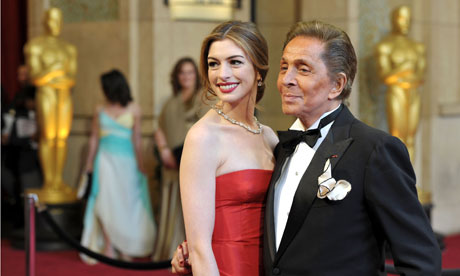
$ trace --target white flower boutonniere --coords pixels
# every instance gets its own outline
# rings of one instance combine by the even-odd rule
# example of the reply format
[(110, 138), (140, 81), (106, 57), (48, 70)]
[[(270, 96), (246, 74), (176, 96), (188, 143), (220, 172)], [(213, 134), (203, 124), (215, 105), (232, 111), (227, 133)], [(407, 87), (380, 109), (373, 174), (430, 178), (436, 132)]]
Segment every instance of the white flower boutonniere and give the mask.
[(330, 200), (340, 200), (344, 199), (347, 194), (351, 191), (351, 185), (348, 181), (344, 180), (340, 180), (336, 181), (331, 174), (331, 168), (330, 159), (328, 159), (325, 164), (323, 172), (318, 178), (318, 182), (319, 188), (317, 194), (318, 198), (322, 199), (326, 197)]

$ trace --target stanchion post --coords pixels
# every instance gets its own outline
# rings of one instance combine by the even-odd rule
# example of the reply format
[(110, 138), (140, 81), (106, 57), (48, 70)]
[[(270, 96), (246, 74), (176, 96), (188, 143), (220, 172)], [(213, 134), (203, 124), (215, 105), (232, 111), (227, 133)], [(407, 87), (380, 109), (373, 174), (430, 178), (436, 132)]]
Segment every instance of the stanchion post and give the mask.
[(27, 194), (25, 202), (25, 233), (24, 231), (25, 237), (26, 265), (26, 276), (35, 276), (35, 257), (36, 251), (35, 244), (36, 240), (35, 239), (36, 235), (35, 230), (35, 214), (36, 210), (35, 205), (37, 201), (38, 203), (38, 198), (36, 194)]

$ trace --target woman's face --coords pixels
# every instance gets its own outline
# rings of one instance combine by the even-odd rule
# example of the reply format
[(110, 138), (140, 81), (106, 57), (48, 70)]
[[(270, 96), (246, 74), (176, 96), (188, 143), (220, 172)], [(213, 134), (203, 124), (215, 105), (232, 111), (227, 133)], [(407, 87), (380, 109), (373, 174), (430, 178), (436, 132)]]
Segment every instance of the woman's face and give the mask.
[(185, 90), (194, 89), (196, 86), (196, 73), (197, 75), (194, 65), (189, 62), (184, 62), (186, 63), (182, 64), (181, 68), (178, 74), (178, 80), (180, 85), (182, 89), (187, 89)]
[(229, 39), (222, 40), (213, 42), (210, 47), (207, 60), (208, 64), (208, 76), (211, 88), (223, 102), (227, 102), (232, 103), (240, 101), (253, 95), (255, 100), (257, 88), (257, 81), (260, 77), (258, 73), (256, 72), (252, 63), (243, 50), (232, 41)]

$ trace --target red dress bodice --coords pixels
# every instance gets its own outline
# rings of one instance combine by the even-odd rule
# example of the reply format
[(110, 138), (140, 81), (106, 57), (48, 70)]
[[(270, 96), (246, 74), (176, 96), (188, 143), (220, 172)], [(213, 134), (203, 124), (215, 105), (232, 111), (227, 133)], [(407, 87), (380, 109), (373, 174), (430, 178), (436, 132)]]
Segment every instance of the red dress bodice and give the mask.
[(263, 254), (262, 249), (263, 241), (262, 237), (263, 233), (263, 225), (266, 194), (272, 173), (272, 171), (256, 169), (249, 169), (229, 173), (216, 177), (216, 189), (215, 222), (212, 240), (212, 247), (219, 271), (221, 276), (235, 276), (244, 275), (253, 276), (263, 275)]

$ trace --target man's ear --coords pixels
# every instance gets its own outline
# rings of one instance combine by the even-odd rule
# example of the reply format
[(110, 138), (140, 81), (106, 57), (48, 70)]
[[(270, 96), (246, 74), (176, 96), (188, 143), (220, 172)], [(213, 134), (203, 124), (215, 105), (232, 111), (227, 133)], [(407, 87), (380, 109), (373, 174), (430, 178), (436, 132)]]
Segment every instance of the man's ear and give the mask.
[(330, 92), (329, 95), (329, 99), (331, 100), (335, 99), (341, 94), (347, 83), (347, 78), (345, 73), (341, 72), (339, 73), (338, 73), (334, 81), (333, 82), (333, 87)]

